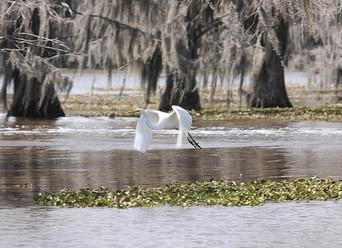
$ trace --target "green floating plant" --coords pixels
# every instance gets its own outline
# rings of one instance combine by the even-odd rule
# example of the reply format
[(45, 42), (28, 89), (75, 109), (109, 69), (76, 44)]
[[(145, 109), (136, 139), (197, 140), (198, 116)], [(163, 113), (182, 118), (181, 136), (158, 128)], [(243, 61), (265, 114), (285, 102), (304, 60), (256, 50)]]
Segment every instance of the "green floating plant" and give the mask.
[(91, 189), (87, 188), (76, 191), (63, 190), (58, 192), (43, 193), (34, 198), (35, 203), (44, 206), (81, 207), (106, 207), (119, 208), (142, 207), (148, 207), (164, 205), (177, 206), (210, 206), (214, 205), (229, 206), (257, 206), (269, 202), (300, 201), (325, 200), (342, 199), (342, 182), (333, 180), (329, 178), (325, 179), (313, 179), (260, 180), (245, 182), (209, 181), (190, 183), (176, 183), (170, 184), (160, 187), (151, 188), (139, 186), (113, 191), (107, 188), (101, 187), (97, 189)]

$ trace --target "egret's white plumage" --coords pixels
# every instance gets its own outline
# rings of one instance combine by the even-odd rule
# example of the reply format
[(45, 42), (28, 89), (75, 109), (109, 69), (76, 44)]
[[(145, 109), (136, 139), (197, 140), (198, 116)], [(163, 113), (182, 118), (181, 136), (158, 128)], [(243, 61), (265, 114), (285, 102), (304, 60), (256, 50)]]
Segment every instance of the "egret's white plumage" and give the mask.
[(169, 113), (164, 112), (156, 110), (146, 109), (139, 109), (140, 117), (137, 124), (134, 143), (134, 149), (135, 149), (141, 152), (145, 152), (152, 140), (152, 130), (175, 129), (179, 130), (177, 141), (177, 146), (181, 146), (184, 133), (187, 137), (188, 141), (197, 148), (201, 148), (199, 146), (193, 139), (189, 133), (192, 123), (192, 118), (190, 114), (184, 109), (178, 106), (172, 106), (173, 111)]

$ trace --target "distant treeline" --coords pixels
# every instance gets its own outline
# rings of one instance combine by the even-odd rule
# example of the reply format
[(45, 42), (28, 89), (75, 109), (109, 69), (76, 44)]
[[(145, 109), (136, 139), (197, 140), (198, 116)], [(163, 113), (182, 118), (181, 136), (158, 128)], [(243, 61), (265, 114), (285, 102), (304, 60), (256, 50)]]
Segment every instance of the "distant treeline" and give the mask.
[[(61, 67), (100, 68), (106, 69), (110, 78), (113, 70), (121, 70), (133, 66), (141, 70), (141, 79), (145, 94), (145, 104), (148, 105), (151, 93), (155, 92), (161, 71), (167, 74), (167, 83), (160, 100), (159, 109), (168, 111), (172, 105), (179, 105), (185, 108), (197, 110), (202, 108), (197, 79), (200, 74), (205, 86), (210, 86), (210, 98), (213, 99), (218, 84), (225, 84), (228, 88), (227, 101), (231, 95), (233, 78), (240, 77), (238, 94), (246, 101), (248, 106), (261, 108), (274, 107), (292, 107), (286, 92), (284, 76), (284, 66), (308, 71), (312, 77), (312, 83), (327, 89), (340, 86), (342, 79), (342, 3), (338, 0), (299, 0), (293, 1), (271, 0), (267, 1), (253, 0), (103, 0), (96, 1), (81, 0), (3, 0), (0, 9), (0, 50), (1, 70), (4, 76), (0, 97), (5, 111), (14, 116), (47, 117), (56, 117), (64, 115), (56, 93), (63, 90), (70, 90), (71, 82), (61, 72)], [(14, 86), (14, 94), (11, 106), (6, 106), (8, 85), (13, 82)], [(250, 81), (247, 87), (243, 84), (248, 73)], [(317, 72), (321, 75), (320, 82), (315, 82)]]

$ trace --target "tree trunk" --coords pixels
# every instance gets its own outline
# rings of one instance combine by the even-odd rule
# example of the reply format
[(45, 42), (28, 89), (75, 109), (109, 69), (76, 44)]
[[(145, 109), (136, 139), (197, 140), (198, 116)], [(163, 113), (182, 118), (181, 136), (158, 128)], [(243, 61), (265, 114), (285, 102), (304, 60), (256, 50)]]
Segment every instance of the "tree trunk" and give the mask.
[(8, 116), (22, 117), (41, 118), (55, 118), (65, 116), (65, 114), (61, 106), (58, 98), (56, 94), (54, 86), (52, 84), (48, 85), (43, 95), (42, 93), (42, 83), (35, 78), (29, 80), (24, 76), (22, 76), (18, 70), (15, 70), (13, 74), (14, 84), (14, 91), (13, 100), (10, 108), (8, 112)]
[[(17, 69), (12, 69), (12, 65), (8, 65), (6, 69), (10, 70), (11, 72), (14, 84), (14, 93), (12, 103), (7, 114), (9, 116), (40, 118), (54, 118), (64, 116), (66, 116), (60, 104), (54, 85), (51, 83), (43, 85), (43, 82), (36, 78), (29, 78), (22, 72)], [(34, 35), (38, 36), (40, 31), (41, 21), (39, 15), (39, 10), (37, 7), (33, 12), (30, 24), (31, 30)], [(33, 47), (35, 46), (29, 48), (33, 54), (37, 54), (45, 56), (51, 56), (48, 51), (39, 47)], [(13, 30), (9, 29), (7, 34), (11, 35)], [(9, 48), (15, 44), (8, 44)]]
[[(167, 77), (166, 87), (161, 97), (159, 108), (162, 111), (167, 111), (171, 110), (171, 105), (177, 105), (189, 110), (201, 110), (200, 99), (198, 89), (194, 88), (194, 91), (187, 91), (184, 86), (186, 83), (182, 80), (187, 80), (179, 78), (177, 74), (169, 73)], [(194, 83), (196, 86), (196, 81)]]
[[(201, 106), (199, 92), (197, 86), (196, 78), (198, 69), (198, 52), (201, 42), (202, 25), (200, 16), (202, 10), (200, 1), (194, 0), (187, 6), (187, 13), (185, 18), (186, 28), (186, 40), (180, 38), (177, 30), (173, 33), (175, 42), (175, 48), (178, 66), (175, 68), (168, 74), (167, 85), (161, 99), (159, 109), (164, 110), (171, 109), (171, 105), (178, 105), (189, 110), (200, 110)], [(182, 28), (180, 25), (178, 28)]]
[(166, 83), (166, 87), (160, 99), (159, 110), (164, 111), (170, 111), (171, 109), (171, 104), (172, 90), (174, 86), (174, 75), (170, 73), (168, 73)]
[(259, 40), (254, 52), (253, 63), (252, 67), (250, 88), (247, 94), (247, 100), (248, 106), (260, 108), (283, 107), (292, 107), (287, 94), (285, 86), (284, 73), (284, 68), (280, 57), (283, 56), (286, 49), (287, 37), (287, 25), (282, 18), (280, 19), (274, 31), (278, 40), (278, 52), (269, 39), (269, 36), (265, 33), (260, 34)]
[[(161, 97), (159, 109), (164, 111), (170, 110), (172, 105), (177, 105), (182, 107), (188, 110), (200, 110), (201, 106), (199, 92), (196, 85), (196, 80), (194, 77), (192, 80), (187, 77), (182, 77), (177, 73), (172, 73), (167, 76), (166, 87)], [(190, 89), (187, 89), (187, 85), (191, 85)]]
[(162, 53), (161, 49), (160, 44), (158, 44), (155, 49), (151, 57), (147, 60), (143, 66), (141, 78), (142, 78), (142, 85), (144, 89), (144, 96), (145, 108), (150, 102), (150, 97), (152, 92), (154, 95), (157, 88), (157, 84), (160, 74), (162, 70)]
[(188, 83), (184, 81), (189, 79), (185, 78), (179, 78), (176, 82), (175, 86), (172, 91), (171, 100), (171, 105), (178, 105), (186, 109), (191, 110), (200, 110), (201, 108), (199, 92), (197, 88), (195, 88), (196, 86), (196, 81), (197, 80), (193, 79), (191, 85), (192, 85), (191, 90), (186, 90), (185, 85), (190, 83)]
[(111, 90), (113, 89), (112, 82), (112, 76), (113, 68), (113, 64), (111, 59), (108, 59), (107, 64), (108, 69), (107, 80), (107, 90)]
[(339, 87), (342, 83), (342, 67), (338, 66), (336, 69), (335, 82), (335, 89), (338, 89)]

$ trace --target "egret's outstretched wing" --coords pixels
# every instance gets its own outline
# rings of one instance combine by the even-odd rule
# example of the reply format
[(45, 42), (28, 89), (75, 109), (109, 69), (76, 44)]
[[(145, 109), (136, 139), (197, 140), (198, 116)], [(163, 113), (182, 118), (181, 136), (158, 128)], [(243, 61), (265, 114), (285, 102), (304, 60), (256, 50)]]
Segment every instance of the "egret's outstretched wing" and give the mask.
[(172, 108), (176, 113), (178, 118), (179, 124), (179, 129), (184, 129), (188, 131), (191, 129), (192, 121), (192, 116), (184, 109), (178, 106), (174, 105), (173, 104)]
[(147, 126), (145, 117), (143, 116), (141, 116), (138, 121), (137, 123), (135, 135), (134, 145), (134, 149), (143, 153), (145, 152), (152, 140), (152, 133), (151, 129)]
[(183, 136), (184, 132), (186, 134), (190, 131), (192, 123), (192, 118), (190, 114), (184, 109), (178, 106), (173, 105), (172, 108), (175, 112), (177, 116), (178, 120), (178, 127), (179, 131), (177, 139), (177, 145), (179, 148), (182, 144)]

